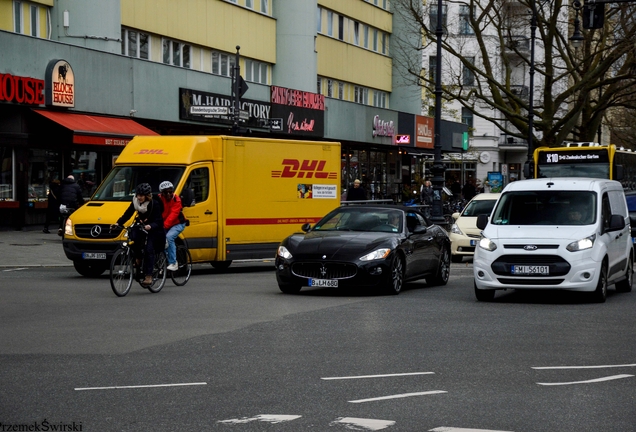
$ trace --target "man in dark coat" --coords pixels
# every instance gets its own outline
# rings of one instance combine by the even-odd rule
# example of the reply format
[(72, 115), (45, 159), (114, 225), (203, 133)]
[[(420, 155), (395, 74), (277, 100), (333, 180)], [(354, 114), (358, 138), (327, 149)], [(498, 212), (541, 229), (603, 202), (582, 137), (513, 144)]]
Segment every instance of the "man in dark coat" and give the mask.
[[(73, 175), (69, 175), (61, 183), (59, 195), (58, 195), (60, 206), (61, 219), (60, 228), (58, 231), (58, 235), (63, 235), (63, 227), (66, 221), (66, 218), (75, 210), (84, 204), (81, 187), (76, 182)], [(63, 210), (63, 205), (67, 210)]]
[(361, 181), (358, 179), (356, 179), (353, 184), (353, 188), (349, 188), (347, 192), (347, 201), (367, 200), (366, 192), (361, 186)]

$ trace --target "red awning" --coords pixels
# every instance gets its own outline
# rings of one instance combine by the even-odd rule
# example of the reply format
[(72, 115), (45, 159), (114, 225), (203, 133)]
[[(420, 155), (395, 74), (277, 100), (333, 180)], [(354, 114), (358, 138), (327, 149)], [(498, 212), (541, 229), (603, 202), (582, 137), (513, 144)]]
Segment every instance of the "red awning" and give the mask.
[(158, 135), (157, 133), (145, 127), (131, 119), (90, 115), (62, 112), (39, 110), (33, 110), (35, 112), (72, 131), (73, 131), (73, 143), (78, 144), (125, 146), (135, 135)]

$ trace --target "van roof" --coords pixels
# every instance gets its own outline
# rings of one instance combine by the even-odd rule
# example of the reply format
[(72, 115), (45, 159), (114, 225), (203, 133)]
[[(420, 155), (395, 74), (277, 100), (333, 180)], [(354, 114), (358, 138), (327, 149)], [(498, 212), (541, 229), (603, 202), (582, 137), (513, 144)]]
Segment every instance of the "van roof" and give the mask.
[(504, 188), (503, 192), (518, 191), (555, 190), (599, 190), (602, 188), (613, 190), (624, 190), (619, 181), (605, 179), (573, 177), (574, 178), (546, 178), (522, 180), (511, 182)]

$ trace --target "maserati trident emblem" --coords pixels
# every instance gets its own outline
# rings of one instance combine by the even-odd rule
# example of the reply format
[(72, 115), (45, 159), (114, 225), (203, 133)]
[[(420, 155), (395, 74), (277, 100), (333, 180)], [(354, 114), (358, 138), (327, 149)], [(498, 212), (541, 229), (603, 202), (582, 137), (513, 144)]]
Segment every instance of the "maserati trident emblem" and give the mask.
[(525, 245), (523, 248), (524, 250), (529, 251), (533, 251), (538, 249), (538, 246), (534, 245)]
[(99, 234), (100, 236), (102, 230), (100, 226), (99, 225), (95, 225), (91, 228), (90, 232), (91, 236), (95, 238), (99, 237)]
[(327, 269), (323, 266), (321, 266), (320, 271), (322, 277), (325, 277), (327, 273)]

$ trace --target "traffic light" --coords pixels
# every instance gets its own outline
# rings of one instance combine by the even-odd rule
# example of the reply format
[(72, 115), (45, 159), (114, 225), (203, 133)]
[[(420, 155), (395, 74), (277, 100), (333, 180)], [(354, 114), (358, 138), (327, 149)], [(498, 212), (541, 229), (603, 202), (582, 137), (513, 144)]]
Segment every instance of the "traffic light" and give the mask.
[(605, 4), (603, 3), (598, 4), (592, 3), (585, 3), (583, 7), (583, 29), (599, 29), (603, 28), (604, 22), (604, 10)]

